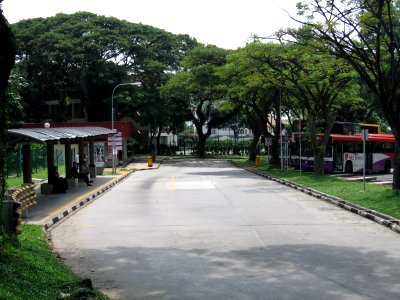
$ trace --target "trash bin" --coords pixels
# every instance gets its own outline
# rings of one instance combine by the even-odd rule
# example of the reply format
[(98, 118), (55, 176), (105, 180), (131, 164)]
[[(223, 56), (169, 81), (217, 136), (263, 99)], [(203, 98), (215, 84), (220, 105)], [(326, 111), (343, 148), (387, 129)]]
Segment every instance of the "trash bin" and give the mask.
[(259, 167), (261, 164), (261, 157), (260, 156), (256, 156), (255, 165), (257, 167)]
[(148, 167), (153, 167), (153, 157), (150, 155), (148, 155), (147, 158)]

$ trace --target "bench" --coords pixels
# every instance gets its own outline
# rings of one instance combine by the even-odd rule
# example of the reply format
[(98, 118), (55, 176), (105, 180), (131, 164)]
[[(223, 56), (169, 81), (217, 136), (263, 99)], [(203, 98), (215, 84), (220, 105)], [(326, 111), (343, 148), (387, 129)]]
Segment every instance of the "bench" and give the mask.
[(54, 185), (52, 184), (47, 183), (43, 183), (40, 185), (41, 193), (42, 194), (52, 194), (54, 189)]

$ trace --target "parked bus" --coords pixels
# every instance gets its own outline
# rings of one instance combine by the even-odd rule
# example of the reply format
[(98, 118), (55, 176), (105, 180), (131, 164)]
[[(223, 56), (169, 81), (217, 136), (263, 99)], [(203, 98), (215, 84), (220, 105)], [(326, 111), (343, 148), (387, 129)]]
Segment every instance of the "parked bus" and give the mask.
[[(350, 173), (357, 173), (363, 171), (364, 164), (363, 145), (361, 133), (352, 134), (349, 130), (347, 134), (339, 133), (332, 133), (327, 146), (324, 161), (324, 168), (326, 172), (331, 173), (339, 172)], [(394, 164), (395, 150), (395, 139), (393, 135), (387, 134), (381, 134), (379, 125), (373, 124), (354, 124), (360, 126), (357, 128), (366, 129), (376, 133), (368, 133), (368, 140), (366, 141), (365, 158), (366, 172), (371, 173), (383, 172), (389, 173)], [(301, 158), (300, 155), (300, 141), (298, 133), (290, 147), (291, 157), (291, 165), (299, 170), (301, 162), (301, 170), (314, 170), (314, 159), (311, 144), (301, 141)], [(340, 128), (344, 128), (347, 126), (337, 126), (335, 132)], [(323, 134), (319, 134), (317, 138), (322, 139)], [(343, 121), (341, 125), (347, 125)]]

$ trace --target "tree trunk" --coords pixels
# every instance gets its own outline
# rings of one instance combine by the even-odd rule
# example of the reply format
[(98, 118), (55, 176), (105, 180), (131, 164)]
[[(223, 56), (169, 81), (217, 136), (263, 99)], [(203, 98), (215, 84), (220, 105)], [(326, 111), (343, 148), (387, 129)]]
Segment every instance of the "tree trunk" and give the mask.
[[(398, 114), (395, 113), (397, 109), (397, 105), (390, 110), (393, 114), (394, 115), (390, 115), (389, 113), (386, 114), (386, 118), (392, 130), (393, 134), (395, 138), (395, 155), (393, 163), (393, 178), (392, 189), (398, 191), (400, 190), (400, 126), (397, 119), (398, 115)], [(396, 99), (397, 100), (393, 102), (399, 103), (400, 99)]]
[(398, 191), (400, 188), (400, 147), (399, 140), (396, 136), (395, 151), (395, 158), (393, 168), (393, 178), (392, 189)]
[(163, 127), (163, 125), (161, 124), (159, 124), (157, 136), (156, 140), (155, 149), (155, 153), (158, 155), (160, 155), (159, 150), (160, 141), (161, 137), (161, 131)]
[(323, 176), (324, 174), (324, 156), (325, 152), (322, 146), (318, 144), (317, 149), (314, 149), (314, 175), (317, 176)]
[(316, 117), (316, 113), (310, 110), (308, 118), (307, 126), (311, 139), (311, 144), (313, 149), (314, 159), (314, 173), (316, 176), (320, 176), (324, 175), (324, 148), (322, 144), (317, 138)]
[(198, 135), (197, 153), (198, 157), (203, 158), (205, 158), (206, 155), (205, 150), (206, 141), (209, 135), (203, 133), (203, 127), (204, 123), (202, 122), (194, 122)]
[(199, 133), (198, 147), (197, 151), (199, 152), (197, 153), (199, 158), (204, 158), (206, 157), (205, 148), (207, 138), (203, 133), (201, 134)]
[[(5, 173), (6, 155), (6, 151), (8, 143), (7, 136), (7, 107), (6, 90), (10, 73), (15, 61), (15, 50), (14, 37), (4, 16), (1, 7), (1, 0), (0, 2), (0, 39), (1, 43), (0, 52), (0, 124), (0, 212), (3, 203), (6, 186)], [(2, 221), (0, 215), (0, 229), (2, 226)]]
[(281, 131), (280, 133), (281, 127), (281, 100), (280, 98), (281, 96), (279, 92), (275, 95), (275, 113), (276, 117), (274, 131), (274, 137), (272, 138), (272, 142), (270, 150), (270, 154), (271, 158), (270, 161), (272, 165), (280, 165), (280, 151), (279, 142)]
[(261, 136), (261, 131), (258, 126), (257, 127), (252, 129), (253, 131), (253, 139), (249, 147), (249, 160), (255, 162), (257, 153), (257, 147), (259, 140)]

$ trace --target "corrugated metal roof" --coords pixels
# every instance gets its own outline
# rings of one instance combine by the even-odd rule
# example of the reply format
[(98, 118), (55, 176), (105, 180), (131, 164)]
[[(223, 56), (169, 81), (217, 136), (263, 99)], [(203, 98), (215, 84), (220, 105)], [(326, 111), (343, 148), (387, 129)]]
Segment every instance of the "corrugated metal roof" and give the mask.
[(65, 139), (85, 138), (112, 134), (115, 133), (115, 130), (113, 131), (107, 128), (101, 127), (60, 127), (56, 128), (33, 128), (13, 129), (9, 129), (8, 132), (9, 136), (17, 138), (18, 140), (27, 141), (43, 142), (50, 141), (55, 141)]

